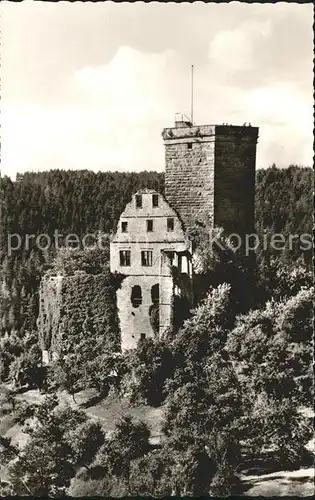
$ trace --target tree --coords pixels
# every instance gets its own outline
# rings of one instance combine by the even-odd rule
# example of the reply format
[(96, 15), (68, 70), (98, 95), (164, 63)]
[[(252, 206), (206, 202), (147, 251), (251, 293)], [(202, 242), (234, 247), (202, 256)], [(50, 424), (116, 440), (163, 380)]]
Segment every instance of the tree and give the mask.
[(255, 400), (255, 394), (265, 391), (277, 399), (297, 397), (300, 402), (307, 400), (307, 394), (311, 395), (309, 391), (301, 394), (300, 383), (303, 379), (305, 384), (309, 380), (308, 388), (311, 388), (310, 370), (311, 366), (311, 342), (313, 289), (308, 290), (302, 290), (295, 296), (283, 301), (272, 301), (267, 303), (264, 308), (253, 311), (238, 317), (234, 328), (229, 335), (226, 349), (234, 363), (241, 382), (248, 393), (252, 389)]
[(149, 337), (148, 339), (140, 340), (130, 362), (130, 369), (134, 377), (134, 382), (132, 388), (131, 400), (134, 401), (144, 399), (149, 405), (158, 406), (164, 401), (166, 394), (164, 386), (166, 381), (173, 374), (173, 358), (169, 345), (164, 341), (156, 341)]
[(12, 460), (18, 455), (18, 448), (12, 444), (11, 440), (12, 439), (4, 436), (0, 436), (0, 454), (1, 464), (7, 464)]
[(58, 359), (54, 365), (51, 373), (51, 377), (50, 384), (55, 384), (59, 389), (64, 390), (71, 394), (76, 404), (75, 393), (83, 387), (82, 380), (82, 373), (78, 357), (76, 353), (72, 353)]
[(213, 444), (212, 439), (221, 433), (230, 432), (237, 437), (237, 421), (241, 414), (241, 389), (231, 363), (223, 359), (219, 353), (208, 357), (204, 365), (187, 364), (185, 368), (177, 370), (173, 379), (169, 383), (169, 395), (166, 401), (166, 406), (164, 416), (163, 430), (169, 438), (183, 448), (189, 445), (202, 443), (205, 447), (211, 441), (211, 446), (218, 446)]
[[(71, 485), (67, 492), (70, 497), (89, 497), (93, 496), (108, 497), (112, 496), (112, 491), (115, 486), (115, 478), (105, 475), (105, 477), (99, 477), (95, 478), (90, 476), (89, 471), (84, 470), (79, 472), (71, 482)], [(122, 493), (124, 494), (124, 490)]]
[[(233, 363), (244, 394), (243, 401), (243, 411), (241, 435), (250, 459), (271, 453), (284, 463), (289, 464), (295, 463), (301, 465), (310, 428), (305, 419), (298, 412), (298, 407), (302, 404), (310, 404), (312, 396), (311, 357), (310, 332), (311, 334), (313, 290), (303, 289), (294, 296), (281, 301), (270, 301), (262, 308), (238, 317), (235, 328), (229, 333), (226, 349)], [(262, 451), (257, 455), (257, 449)]]
[(45, 397), (44, 403), (37, 408), (34, 415), (35, 419), (34, 424), (25, 428), (31, 437), (24, 448), (20, 450), (16, 461), (12, 463), (9, 468), (10, 480), (14, 487), (16, 494), (24, 494), (25, 490), (35, 496), (59, 496), (64, 494), (69, 486), (71, 479), (75, 475), (77, 468), (83, 465), (87, 466), (92, 460), (104, 440), (104, 435), (99, 425), (88, 421), (85, 414), (69, 407), (59, 408), (56, 394)]
[(37, 436), (35, 436), (20, 454), (18, 460), (10, 466), (10, 478), (17, 494), (25, 494), (25, 487), (28, 494), (30, 491), (33, 496), (59, 496), (64, 494), (75, 472), (74, 468), (71, 463), (71, 450), (68, 444), (61, 440), (53, 442), (50, 440), (45, 442)]
[(131, 461), (143, 456), (149, 451), (150, 447), (149, 440), (150, 432), (146, 424), (141, 421), (133, 421), (130, 416), (124, 416), (116, 426), (115, 430), (109, 441), (106, 442), (100, 451), (98, 459), (99, 463), (110, 473), (125, 480), (128, 485), (129, 483), (130, 467)]
[(15, 360), (15, 359), (19, 357), (23, 351), (22, 343), (20, 339), (18, 338), (16, 334), (12, 333), (11, 335), (6, 335), (0, 339), (0, 377), (1, 381), (5, 381), (8, 379), (10, 372), (10, 366)]
[(164, 490), (161, 483), (161, 479), (167, 468), (167, 462), (164, 455), (160, 450), (153, 450), (143, 456), (132, 461), (129, 480), (130, 495), (135, 496), (155, 496), (171, 494), (171, 489), (164, 486)]
[(201, 360), (214, 352), (218, 352), (224, 347), (226, 340), (228, 328), (231, 320), (230, 311), (230, 286), (224, 283), (216, 288), (211, 290), (201, 304), (192, 313), (192, 317), (187, 320), (177, 334), (172, 344), (172, 348), (174, 355), (177, 360), (184, 359), (192, 362), (196, 362)]
[(225, 463), (223, 464), (219, 464), (216, 472), (212, 480), (209, 490), (209, 495), (215, 497), (227, 497), (242, 493), (242, 489), (241, 480), (235, 472), (235, 467)]
[[(311, 241), (312, 227), (312, 215), (313, 205), (312, 201), (313, 193), (313, 180), (314, 176), (312, 168), (303, 168), (291, 165), (286, 169), (280, 169), (273, 166), (266, 169), (258, 170), (256, 176), (256, 186), (255, 209), (256, 227), (261, 242), (266, 231), (271, 235), (275, 233), (279, 233), (283, 234), (288, 242), (288, 236), (296, 234), (300, 235), (304, 234), (308, 234)], [(280, 251), (275, 249), (271, 249), (273, 254), (278, 256), (283, 262), (285, 258), (291, 263), (295, 264), (299, 256), (303, 256), (310, 267), (312, 259), (312, 249), (310, 244), (309, 249), (301, 247), (297, 238), (291, 250)]]
[[(174, 374), (166, 383), (167, 396), (164, 417), (163, 430), (166, 435), (168, 444), (185, 462), (178, 462), (172, 472), (175, 483), (179, 485), (174, 494), (208, 494), (212, 487), (222, 494), (236, 492), (238, 482), (234, 472), (240, 460), (241, 421), (243, 414), (242, 389), (231, 361), (225, 348), (230, 326), (233, 322), (230, 315), (230, 285), (224, 284), (210, 291), (206, 298), (192, 313), (192, 317), (186, 321), (173, 340), (172, 347), (175, 366)], [(193, 478), (198, 470), (202, 470), (206, 483), (199, 489)], [(188, 470), (192, 473), (191, 483), (184, 478), (189, 478)], [(208, 465), (204, 468), (206, 461)]]
[(216, 467), (207, 454), (204, 448), (193, 446), (184, 451), (179, 451), (167, 444), (159, 450), (155, 450), (132, 462), (130, 476), (130, 494), (140, 496), (169, 496), (173, 495), (182, 496), (207, 496), (213, 475), (215, 474)]
[(251, 463), (259, 458), (271, 457), (273, 463), (281, 464), (281, 467), (295, 467), (308, 465), (307, 461), (311, 458), (305, 448), (305, 445), (312, 436), (313, 431), (310, 419), (305, 418), (297, 411), (297, 407), (292, 405), (292, 401), (286, 397), (279, 401), (263, 392), (257, 395), (254, 402), (244, 418), (244, 432), (243, 436), (247, 459)]
[(46, 376), (46, 368), (42, 365), (41, 354), (38, 345), (32, 345), (27, 352), (26, 350), (17, 358), (15, 358), (10, 367), (10, 373), (9, 375), (10, 379), (14, 381), (17, 387), (27, 386), (29, 389), (42, 388), (45, 382)]
[(309, 345), (312, 339), (314, 315), (313, 308), (313, 304), (314, 288), (308, 288), (304, 287), (297, 292), (298, 293), (290, 298), (284, 303), (279, 321), (278, 320), (279, 326), (283, 331), (283, 333), (288, 342), (305, 343)]
[(313, 275), (312, 270), (308, 269), (304, 262), (300, 258), (296, 261), (287, 263), (282, 261), (279, 255), (272, 255), (269, 249), (265, 252), (261, 252), (257, 259), (256, 274), (256, 307), (260, 307), (267, 301), (272, 299), (278, 301), (294, 296), (304, 287), (308, 289), (312, 287), (313, 281)]
[(88, 420), (83, 422), (79, 425), (68, 429), (65, 435), (67, 442), (71, 443), (71, 447), (74, 455), (73, 460), (74, 464), (78, 467), (83, 466), (88, 469), (91, 463), (95, 457), (98, 451), (104, 443), (105, 435), (99, 422), (95, 422)]

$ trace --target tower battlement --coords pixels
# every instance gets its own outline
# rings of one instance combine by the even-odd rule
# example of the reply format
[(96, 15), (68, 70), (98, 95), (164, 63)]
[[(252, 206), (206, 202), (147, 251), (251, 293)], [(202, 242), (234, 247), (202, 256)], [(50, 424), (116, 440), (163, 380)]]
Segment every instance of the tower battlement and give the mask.
[(198, 125), (187, 125), (182, 122), (178, 126), (178, 122), (175, 122), (175, 126), (164, 128), (162, 132), (162, 136), (164, 140), (188, 139), (188, 138), (196, 140), (196, 141), (201, 138), (208, 138), (215, 137), (215, 135), (224, 135), (228, 137), (231, 137), (236, 134), (242, 134), (243, 137), (258, 138), (258, 127), (247, 126), (245, 125), (241, 126), (235, 125)]

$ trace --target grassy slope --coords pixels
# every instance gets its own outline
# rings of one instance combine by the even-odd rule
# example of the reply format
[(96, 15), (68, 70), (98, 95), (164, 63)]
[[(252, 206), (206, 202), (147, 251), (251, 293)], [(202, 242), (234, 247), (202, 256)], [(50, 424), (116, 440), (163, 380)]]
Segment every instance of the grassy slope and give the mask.
[[(135, 418), (145, 421), (150, 428), (152, 441), (155, 442), (161, 437), (160, 425), (162, 416), (162, 408), (154, 408), (147, 405), (139, 405), (135, 407), (130, 407), (126, 399), (114, 397), (109, 397), (97, 404), (84, 408), (85, 404), (95, 396), (95, 392), (86, 390), (76, 394), (75, 398), (76, 404), (70, 395), (65, 392), (60, 392), (58, 396), (61, 405), (69, 404), (71, 406), (83, 409), (89, 417), (100, 420), (105, 430), (110, 433), (114, 430), (116, 424), (123, 415), (130, 415)], [(38, 403), (44, 399), (44, 395), (40, 394), (38, 390), (31, 390), (16, 396), (18, 400), (23, 400), (30, 403)]]

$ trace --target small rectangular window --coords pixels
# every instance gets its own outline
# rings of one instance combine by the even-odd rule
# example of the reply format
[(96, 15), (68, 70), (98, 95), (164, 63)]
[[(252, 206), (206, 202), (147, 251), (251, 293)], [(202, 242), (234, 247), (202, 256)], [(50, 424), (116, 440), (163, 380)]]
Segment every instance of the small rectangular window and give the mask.
[(131, 264), (131, 254), (130, 250), (123, 250), (121, 251), (120, 252), (120, 266), (130, 266)]
[(128, 222), (124, 221), (121, 224), (121, 231), (125, 233), (128, 231)]
[(154, 220), (150, 219), (146, 221), (147, 227), (147, 232), (152, 232), (153, 230), (153, 221)]
[(152, 206), (154, 207), (158, 207), (159, 199), (158, 195), (157, 194), (153, 194), (152, 197)]
[(136, 208), (142, 208), (142, 195), (136, 195), (135, 200), (136, 198)]
[(140, 336), (140, 341), (144, 341), (146, 338), (146, 334), (145, 333), (141, 333)]
[(187, 145), (188, 149), (192, 149), (192, 143), (187, 143)]
[(142, 266), (152, 266), (152, 251), (141, 251), (141, 260)]
[(167, 218), (167, 231), (174, 231), (174, 218)]

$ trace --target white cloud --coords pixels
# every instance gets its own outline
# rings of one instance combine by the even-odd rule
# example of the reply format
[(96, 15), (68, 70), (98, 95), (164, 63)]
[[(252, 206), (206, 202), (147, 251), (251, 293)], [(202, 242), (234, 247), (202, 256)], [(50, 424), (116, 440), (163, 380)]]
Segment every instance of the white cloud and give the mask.
[(312, 100), (307, 98), (293, 86), (276, 84), (271, 87), (263, 87), (255, 89), (245, 94), (244, 99), (244, 108), (250, 111), (257, 124), (262, 123), (259, 150), (259, 160), (262, 162), (264, 158), (269, 158), (269, 164), (274, 161), (281, 166), (288, 166), (289, 164), (296, 163), (311, 167), (313, 152), (312, 147), (313, 111)]
[(288, 123), (299, 124), (299, 130), (303, 129), (303, 132), (312, 129), (312, 108), (305, 98), (294, 86), (281, 84), (281, 85), (274, 84), (272, 87), (263, 87), (254, 89), (246, 93), (247, 105), (250, 109), (254, 109), (257, 119), (283, 125)]
[(77, 72), (74, 76), (78, 89), (82, 96), (89, 96), (91, 105), (100, 105), (107, 110), (116, 121), (124, 120), (133, 123), (138, 123), (154, 118), (164, 118), (169, 108), (171, 97), (171, 89), (167, 88), (168, 73), (173, 65), (177, 65), (176, 54), (172, 51), (166, 51), (160, 54), (148, 54), (137, 51), (129, 47), (121, 47), (108, 65), (97, 67), (86, 67)]
[(256, 46), (271, 35), (271, 25), (270, 21), (259, 21), (246, 21), (239, 25), (237, 28), (219, 31), (209, 45), (209, 57), (211, 61), (229, 71), (233, 72), (236, 70), (248, 70), (254, 68), (257, 63), (255, 56), (255, 52)]
[[(181, 70), (176, 54), (171, 50), (158, 54), (142, 53), (128, 47), (121, 47), (110, 63), (99, 67), (85, 67), (75, 73), (64, 85), (64, 101), (68, 106), (58, 108), (16, 107), (4, 106), (2, 117), (2, 136), (3, 142), (2, 161), (4, 168), (12, 174), (27, 169), (69, 168), (116, 169), (121, 170), (164, 169), (163, 145), (160, 133), (163, 127), (171, 124), (174, 114), (174, 90), (171, 82), (176, 83)], [(177, 95), (180, 104), (180, 91)]]
[[(86, 168), (96, 170), (121, 170), (164, 169), (164, 155), (161, 131), (163, 127), (172, 126), (175, 112), (190, 112), (190, 62), (186, 53), (169, 49), (154, 53), (140, 50), (124, 45), (119, 48), (107, 64), (81, 65), (68, 76), (56, 81), (55, 93), (51, 102), (30, 97), (12, 100), (7, 99), (5, 92), (2, 102), (2, 170), (13, 175), (18, 171), (58, 168)], [(232, 28), (219, 31), (209, 45), (205, 44), (204, 60), (195, 66), (195, 118), (198, 123), (227, 123), (240, 124), (249, 122), (260, 127), (257, 167), (267, 166), (274, 162), (282, 166), (295, 162), (310, 166), (312, 159), (312, 91), (299, 88), (299, 83), (287, 72), (284, 77), (281, 68), (278, 74), (271, 65), (267, 79), (260, 79), (272, 48), (276, 49), (276, 37), (270, 42), (270, 37), (275, 36), (276, 28), (267, 17), (261, 19), (249, 19)], [(298, 80), (308, 82), (308, 76), (302, 70)], [(284, 67), (289, 56), (289, 51), (284, 51)], [(237, 75), (243, 75), (243, 80), (237, 80)], [(268, 51), (263, 45), (268, 42)]]

